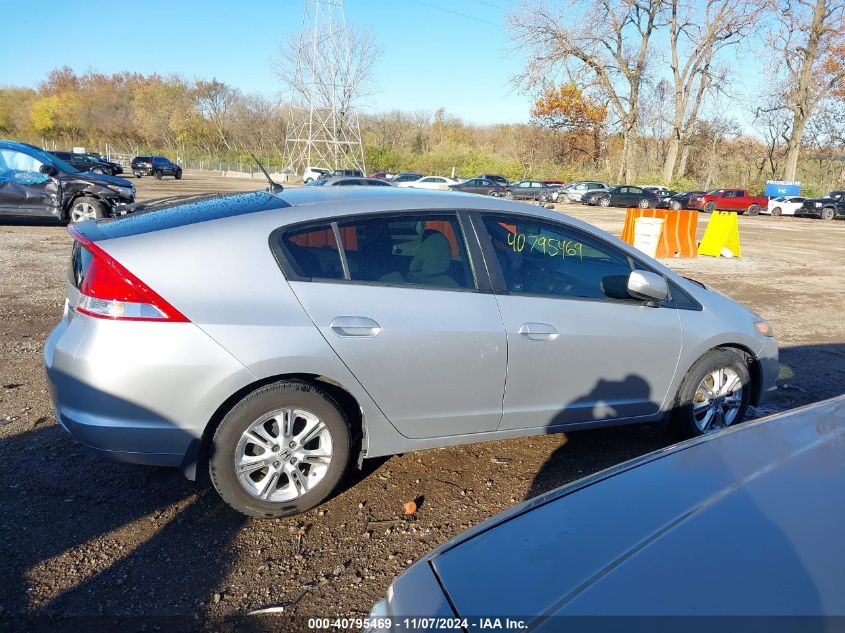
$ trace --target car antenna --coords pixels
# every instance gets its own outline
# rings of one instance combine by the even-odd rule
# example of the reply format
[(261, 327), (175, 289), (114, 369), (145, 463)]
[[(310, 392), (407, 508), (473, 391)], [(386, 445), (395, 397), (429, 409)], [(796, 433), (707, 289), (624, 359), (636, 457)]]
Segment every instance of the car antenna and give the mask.
[(274, 194), (282, 192), (284, 188), (281, 184), (277, 183), (273, 180), (254, 154), (250, 154), (254, 161), (255, 161), (259, 168), (265, 176), (269, 184), (268, 189), (270, 193)]

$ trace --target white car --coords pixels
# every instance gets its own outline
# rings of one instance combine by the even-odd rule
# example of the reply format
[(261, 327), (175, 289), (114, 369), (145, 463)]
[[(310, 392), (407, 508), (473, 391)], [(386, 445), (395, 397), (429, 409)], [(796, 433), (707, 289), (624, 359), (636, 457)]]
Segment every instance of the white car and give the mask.
[(770, 199), (768, 207), (760, 209), (761, 214), (770, 214), (774, 216), (787, 215), (794, 216), (796, 211), (801, 208), (804, 202), (807, 198), (798, 196), (786, 196)]
[(453, 185), (458, 183), (458, 181), (447, 177), (437, 176), (426, 176), (414, 181), (402, 182), (397, 184), (398, 187), (407, 188), (414, 188), (434, 190), (448, 190), (449, 185)]
[(308, 166), (303, 173), (303, 183), (307, 184), (313, 181), (331, 177), (332, 173), (332, 170), (327, 168), (312, 167)]

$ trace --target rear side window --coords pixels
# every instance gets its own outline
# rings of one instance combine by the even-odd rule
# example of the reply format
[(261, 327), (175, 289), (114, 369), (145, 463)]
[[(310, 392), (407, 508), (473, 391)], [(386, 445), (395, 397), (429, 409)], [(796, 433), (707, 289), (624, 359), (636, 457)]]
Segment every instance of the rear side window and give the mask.
[(92, 256), (90, 252), (78, 242), (74, 242), (71, 256), (70, 269), (70, 280), (77, 289), (81, 288), (84, 279), (92, 260)]
[(609, 245), (562, 224), (539, 221), (535, 218), (523, 216), (484, 216), (484, 222), (491, 239), (509, 293), (554, 296), (565, 298), (616, 299), (629, 298), (626, 289), (631, 267), (628, 257)]
[(446, 288), (473, 288), (474, 283), (467, 257), (463, 237), (455, 214), (430, 214), (412, 215), (404, 214), (400, 216), (386, 216), (355, 219), (338, 224), (351, 281), (356, 281), (435, 286)]
[(327, 224), (294, 231), (284, 234), (281, 239), (281, 245), (296, 274), (302, 277), (321, 279), (343, 279), (344, 275), (339, 250), (332, 227)]

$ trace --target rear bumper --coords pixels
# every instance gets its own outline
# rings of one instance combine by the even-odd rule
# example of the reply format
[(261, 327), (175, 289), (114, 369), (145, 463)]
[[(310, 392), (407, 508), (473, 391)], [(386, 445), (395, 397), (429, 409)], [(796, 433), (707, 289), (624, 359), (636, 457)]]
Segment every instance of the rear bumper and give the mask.
[(253, 375), (194, 324), (108, 321), (70, 312), (52, 331), (44, 345), (44, 363), (57, 421), (74, 439), (111, 459), (134, 463), (167, 466), (179, 466), (221, 404), (234, 393), (254, 380)]

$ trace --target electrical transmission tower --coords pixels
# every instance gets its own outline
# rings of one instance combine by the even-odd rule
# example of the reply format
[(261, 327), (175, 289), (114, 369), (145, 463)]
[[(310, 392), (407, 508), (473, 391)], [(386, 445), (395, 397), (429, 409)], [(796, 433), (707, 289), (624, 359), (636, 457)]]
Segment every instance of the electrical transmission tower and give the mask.
[(356, 168), (365, 173), (364, 157), (358, 117), (354, 107), (356, 71), (355, 61), (351, 56), (342, 0), (306, 0), (294, 67), (294, 75), (289, 81), (292, 91), (286, 131), (285, 153), (290, 169), (299, 174), (305, 167), (344, 168)]

